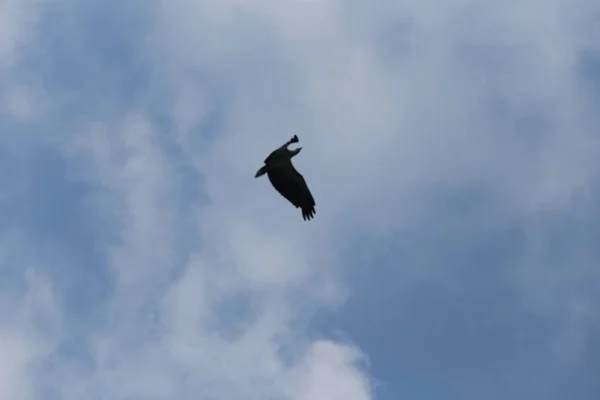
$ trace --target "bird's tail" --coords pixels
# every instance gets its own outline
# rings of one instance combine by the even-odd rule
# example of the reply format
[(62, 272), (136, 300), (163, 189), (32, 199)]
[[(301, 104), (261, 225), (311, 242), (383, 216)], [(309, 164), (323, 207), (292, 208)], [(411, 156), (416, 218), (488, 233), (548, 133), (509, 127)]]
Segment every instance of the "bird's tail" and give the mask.
[(263, 175), (267, 172), (267, 166), (265, 165), (259, 169), (255, 175), (255, 178), (257, 178)]

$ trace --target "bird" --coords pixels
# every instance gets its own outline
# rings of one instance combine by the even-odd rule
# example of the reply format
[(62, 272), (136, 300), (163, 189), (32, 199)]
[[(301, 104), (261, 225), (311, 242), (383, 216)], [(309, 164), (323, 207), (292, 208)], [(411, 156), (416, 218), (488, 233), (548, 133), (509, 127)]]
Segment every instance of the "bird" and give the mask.
[(310, 191), (304, 178), (295, 168), (290, 159), (297, 155), (302, 149), (302, 147), (290, 150), (288, 146), (299, 141), (296, 134), (290, 140), (280, 147), (269, 154), (264, 161), (264, 165), (256, 172), (255, 179), (266, 173), (273, 187), (285, 198), (297, 208), (301, 208), (303, 220), (307, 221), (311, 220), (316, 213), (315, 208), (315, 201)]

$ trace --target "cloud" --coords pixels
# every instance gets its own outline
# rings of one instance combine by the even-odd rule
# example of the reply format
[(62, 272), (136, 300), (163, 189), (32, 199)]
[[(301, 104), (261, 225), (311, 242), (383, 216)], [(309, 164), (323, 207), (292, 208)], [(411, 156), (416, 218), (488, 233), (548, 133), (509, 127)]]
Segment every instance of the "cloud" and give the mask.
[[(3, 284), (3, 294), (0, 298), (0, 308), (4, 317), (0, 325), (0, 349), (5, 358), (0, 371), (0, 395), (7, 398), (22, 399), (31, 398), (35, 384), (30, 371), (40, 360), (50, 355), (53, 347), (53, 342), (61, 333), (60, 313), (55, 301), (51, 283), (27, 265), (20, 265), (25, 268), (23, 275), (22, 290), (23, 294), (17, 299), (13, 294), (15, 289)], [(0, 270), (3, 276), (9, 276), (13, 261), (9, 251), (4, 251), (3, 257), (11, 261), (9, 265), (4, 264)], [(15, 236), (2, 239), (3, 244), (16, 241)], [(22, 262), (28, 258), (20, 256), (17, 261)], [(13, 279), (12, 284), (17, 283)]]
[[(0, 393), (9, 398), (275, 399), (476, 398), (491, 394), (528, 399), (531, 393), (559, 398), (572, 386), (584, 387), (577, 398), (591, 399), (600, 392), (592, 382), (598, 358), (592, 350), (598, 330), (597, 299), (599, 254), (591, 238), (598, 234), (598, 120), (593, 110), (598, 72), (592, 72), (596, 5), (583, 1), (457, 2), (441, 3), (373, 1), (236, 1), (90, 2), (83, 4), (67, 1), (2, 3), (5, 34), (0, 47), (5, 169), (2, 196), (4, 238), (0, 250), (1, 295), (0, 347), (9, 355), (0, 372)], [(265, 155), (297, 133), (305, 149), (295, 161), (317, 199), (317, 218), (309, 224), (262, 179), (252, 178)], [(524, 366), (537, 370), (542, 379), (529, 379)]]

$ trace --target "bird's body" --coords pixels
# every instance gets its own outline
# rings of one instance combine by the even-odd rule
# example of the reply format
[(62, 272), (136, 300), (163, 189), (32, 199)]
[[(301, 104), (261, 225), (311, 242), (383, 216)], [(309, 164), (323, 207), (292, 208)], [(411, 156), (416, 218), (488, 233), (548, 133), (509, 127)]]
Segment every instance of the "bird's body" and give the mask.
[(265, 165), (258, 170), (255, 176), (257, 178), (266, 174), (274, 188), (297, 208), (301, 208), (302, 214), (304, 220), (309, 220), (314, 217), (315, 212), (315, 202), (303, 176), (296, 170), (291, 161), (291, 158), (299, 153), (302, 148), (291, 150), (287, 149), (290, 144), (299, 142), (295, 134), (292, 139), (282, 146), (271, 153), (264, 161)]

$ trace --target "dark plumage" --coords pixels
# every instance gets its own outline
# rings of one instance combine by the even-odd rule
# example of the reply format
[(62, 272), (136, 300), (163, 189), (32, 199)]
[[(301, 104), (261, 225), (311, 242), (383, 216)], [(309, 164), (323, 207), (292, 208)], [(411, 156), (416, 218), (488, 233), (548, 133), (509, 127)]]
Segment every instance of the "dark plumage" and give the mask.
[(272, 152), (264, 161), (265, 165), (258, 170), (255, 176), (257, 178), (267, 173), (270, 182), (277, 191), (297, 208), (301, 208), (302, 214), (304, 220), (309, 220), (314, 217), (315, 212), (315, 202), (303, 176), (296, 170), (291, 161), (291, 158), (298, 154), (302, 147), (292, 150), (287, 149), (290, 144), (299, 142), (295, 134), (292, 139), (279, 148)]

